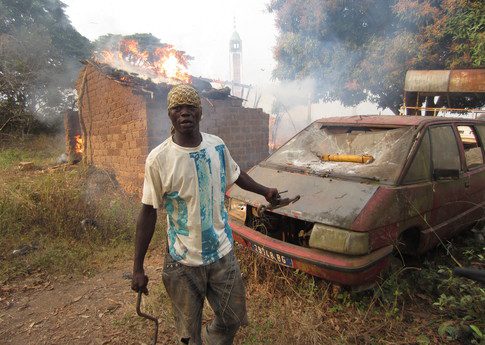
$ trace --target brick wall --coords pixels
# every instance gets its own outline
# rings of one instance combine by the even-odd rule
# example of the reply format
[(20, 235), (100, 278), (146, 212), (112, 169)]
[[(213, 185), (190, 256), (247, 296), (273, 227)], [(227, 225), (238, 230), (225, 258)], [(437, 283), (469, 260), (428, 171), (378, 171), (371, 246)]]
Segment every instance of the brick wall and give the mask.
[(86, 80), (83, 93), (81, 87), (83, 83), (84, 69), (81, 73), (78, 82), (78, 95), (82, 94), (81, 116), (84, 123), (80, 124), (85, 133), (85, 159), (91, 164), (114, 173), (121, 186), (130, 194), (139, 194), (143, 182), (144, 164), (148, 150), (146, 99), (142, 96), (133, 94), (131, 88), (120, 84), (108, 78), (97, 69), (88, 65), (86, 69)]
[(201, 131), (217, 135), (223, 139), (230, 151), (233, 158), (238, 164), (242, 170), (247, 170), (268, 156), (269, 116), (260, 109), (245, 108), (241, 106), (240, 100), (207, 100), (203, 99), (203, 118), (200, 125)]
[[(241, 100), (234, 99), (218, 100), (210, 100), (203, 98), (202, 100), (203, 116), (200, 125), (200, 131), (216, 135), (223, 139), (230, 151), (233, 158), (243, 170), (247, 170), (268, 156), (269, 116), (260, 109), (245, 108), (241, 106)], [(148, 108), (148, 120), (149, 146), (151, 149), (155, 147), (168, 137), (171, 125), (168, 117), (166, 99), (156, 102), (152, 102)]]
[[(132, 89), (111, 79), (91, 65), (87, 65), (80, 75), (77, 85), (78, 93), (81, 97), (81, 126), (85, 135), (85, 159), (89, 163), (114, 173), (119, 183), (128, 193), (140, 195), (143, 181), (144, 165), (147, 154), (169, 136), (171, 124), (167, 114), (166, 93), (159, 94), (153, 98), (133, 93)], [(203, 118), (200, 125), (201, 131), (217, 135), (224, 140), (234, 159), (244, 171), (268, 156), (268, 126), (269, 116), (260, 109), (242, 108), (240, 99), (210, 100), (203, 98)], [(86, 79), (82, 90), (85, 70)]]

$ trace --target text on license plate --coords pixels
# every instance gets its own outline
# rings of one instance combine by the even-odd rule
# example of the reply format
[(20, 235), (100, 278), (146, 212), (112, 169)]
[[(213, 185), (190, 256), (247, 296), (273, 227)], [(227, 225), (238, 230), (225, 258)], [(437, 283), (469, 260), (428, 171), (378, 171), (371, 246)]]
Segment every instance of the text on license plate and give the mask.
[(289, 267), (293, 267), (292, 259), (291, 258), (274, 252), (256, 244), (252, 243), (252, 250), (261, 255), (275, 262)]

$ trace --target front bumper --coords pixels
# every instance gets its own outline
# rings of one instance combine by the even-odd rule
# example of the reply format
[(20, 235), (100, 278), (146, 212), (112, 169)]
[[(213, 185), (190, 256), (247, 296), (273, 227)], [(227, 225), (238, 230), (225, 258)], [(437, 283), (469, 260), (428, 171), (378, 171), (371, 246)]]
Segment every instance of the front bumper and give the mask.
[(267, 236), (240, 223), (231, 219), (230, 224), (233, 231), (233, 236), (236, 241), (244, 246), (249, 248), (264, 257), (282, 265), (294, 268), (329, 281), (349, 286), (361, 286), (373, 283), (377, 278), (380, 272), (386, 268), (389, 264), (389, 258), (393, 248), (392, 244), (374, 251), (367, 255), (353, 256), (333, 253), (317, 249), (303, 247), (284, 242)]

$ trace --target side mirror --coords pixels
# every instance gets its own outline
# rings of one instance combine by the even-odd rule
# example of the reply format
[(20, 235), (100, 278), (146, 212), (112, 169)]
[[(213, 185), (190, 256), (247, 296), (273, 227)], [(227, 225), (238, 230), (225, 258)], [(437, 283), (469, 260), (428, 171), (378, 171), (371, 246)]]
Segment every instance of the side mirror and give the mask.
[(460, 171), (457, 169), (434, 169), (433, 174), (434, 179), (438, 180), (447, 179), (459, 179), (460, 175)]

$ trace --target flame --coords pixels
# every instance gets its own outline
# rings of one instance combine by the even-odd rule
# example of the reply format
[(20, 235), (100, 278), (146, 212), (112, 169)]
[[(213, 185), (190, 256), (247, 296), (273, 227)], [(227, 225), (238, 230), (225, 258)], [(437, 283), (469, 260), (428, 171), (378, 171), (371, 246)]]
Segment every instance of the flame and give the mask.
[(83, 140), (80, 134), (75, 136), (75, 141), (76, 143), (74, 149), (75, 149), (75, 153), (79, 154), (83, 154), (84, 152), (84, 145)]
[(119, 50), (106, 50), (96, 54), (95, 57), (99, 62), (108, 64), (116, 68), (122, 69), (137, 74), (142, 77), (149, 78), (157, 82), (184, 82), (189, 83), (191, 78), (188, 72), (188, 57), (182, 52), (175, 49), (170, 45), (155, 48), (154, 51), (140, 50), (138, 41), (133, 39), (124, 39), (119, 42)]

